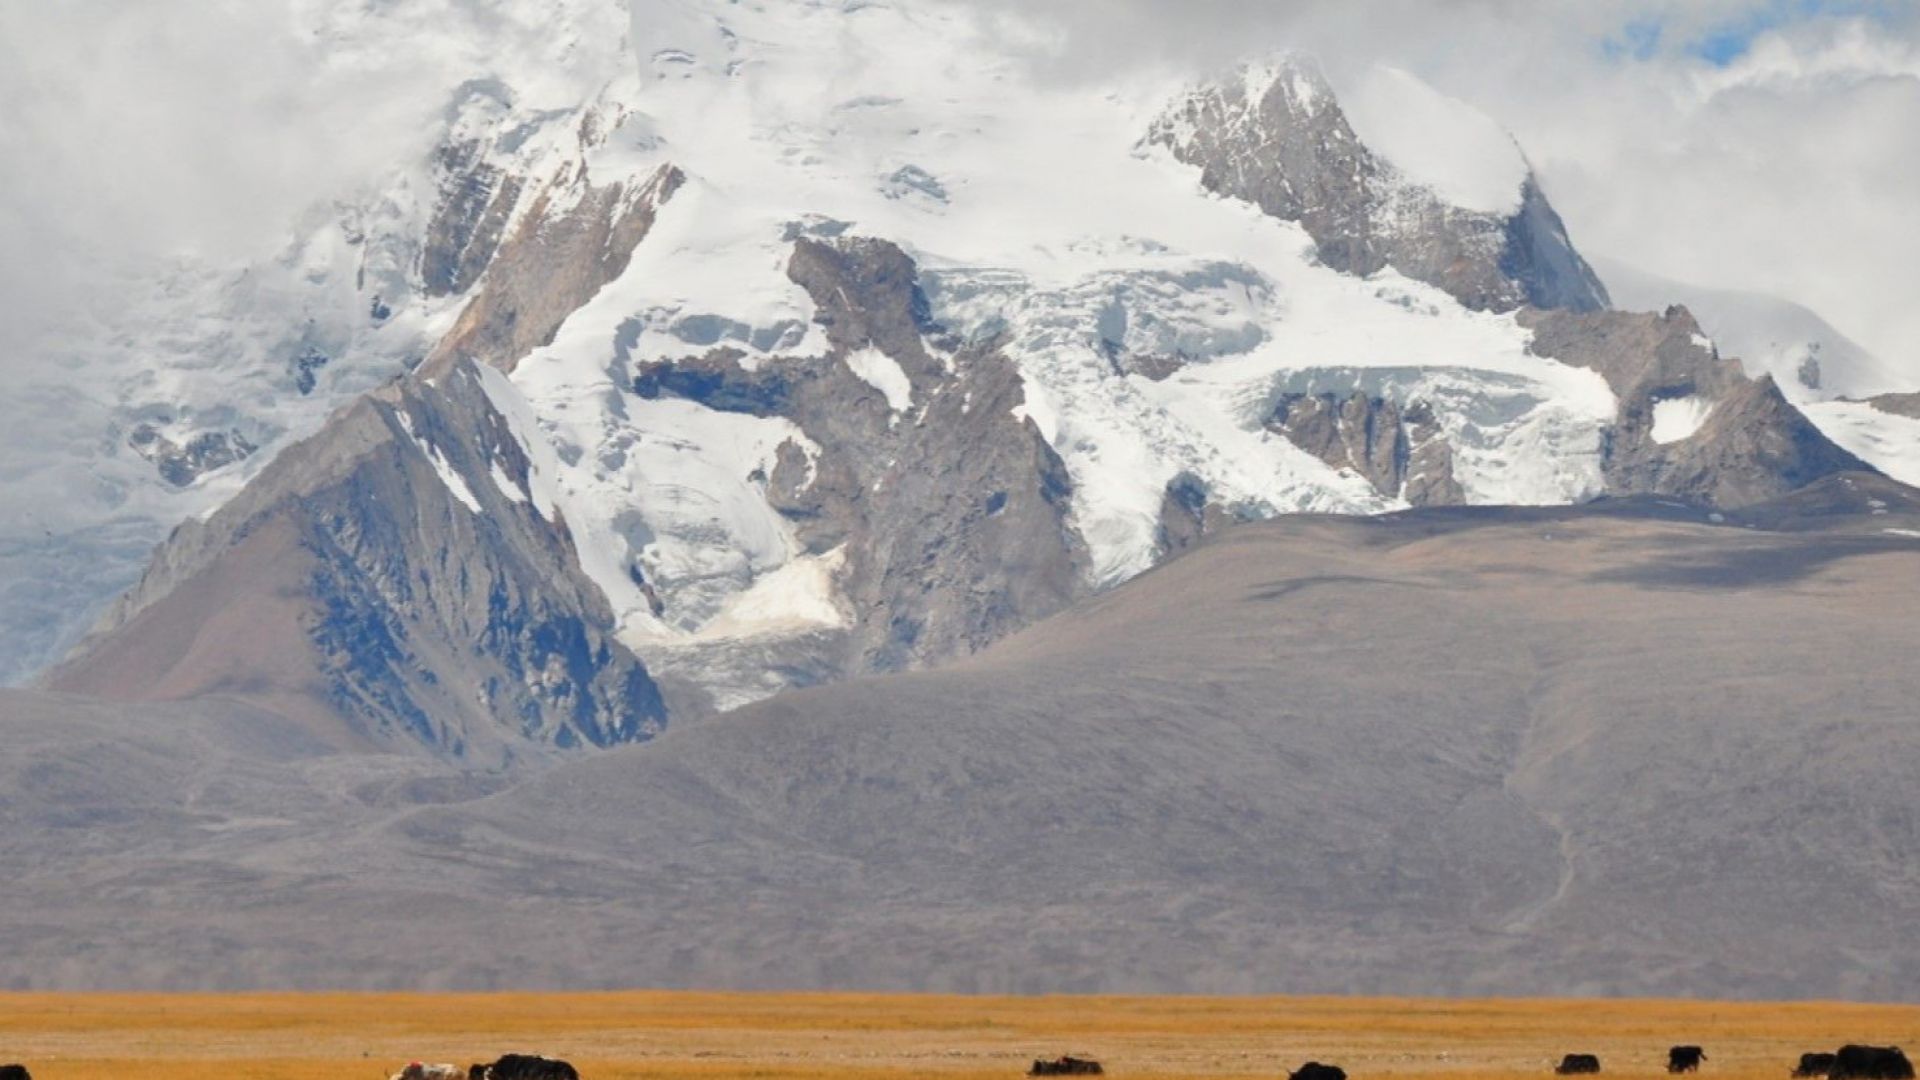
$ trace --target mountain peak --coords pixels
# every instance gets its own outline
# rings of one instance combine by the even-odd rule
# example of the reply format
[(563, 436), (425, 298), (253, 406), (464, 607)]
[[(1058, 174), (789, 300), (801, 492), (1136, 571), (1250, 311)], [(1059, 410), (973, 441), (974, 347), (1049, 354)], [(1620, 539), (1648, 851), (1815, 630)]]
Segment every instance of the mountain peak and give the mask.
[(1159, 116), (1147, 139), (1202, 170), (1201, 183), (1211, 191), (1252, 203), (1271, 216), (1300, 223), (1313, 237), (1321, 259), (1334, 268), (1366, 276), (1389, 266), (1408, 276), (1443, 288), (1469, 307), (1505, 311), (1522, 305), (1595, 311), (1609, 305), (1604, 286), (1575, 250), (1513, 139), (1483, 114), (1399, 69), (1375, 67), (1362, 76), (1352, 97), (1337, 97), (1315, 62), (1295, 53), (1242, 67), (1237, 76), (1204, 82)]

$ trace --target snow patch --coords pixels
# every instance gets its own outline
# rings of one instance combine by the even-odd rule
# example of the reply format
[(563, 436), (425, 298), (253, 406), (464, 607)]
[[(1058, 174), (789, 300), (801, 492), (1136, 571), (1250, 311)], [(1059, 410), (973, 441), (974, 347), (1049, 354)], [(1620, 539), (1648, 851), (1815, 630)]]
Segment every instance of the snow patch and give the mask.
[(1838, 445), (1897, 481), (1920, 487), (1920, 420), (1883, 412), (1864, 401), (1832, 401), (1802, 405), (1802, 411), (1818, 428)]
[(1509, 216), (1519, 211), (1530, 168), (1512, 136), (1478, 109), (1438, 91), (1405, 70), (1375, 65), (1340, 97), (1347, 120), (1362, 143), (1398, 168), (1408, 180), (1429, 188), (1444, 201), (1464, 209)]
[(428, 456), (436, 472), (451, 494), (472, 512), (477, 515), (482, 513), (482, 507), (472, 490), (458, 472), (454, 470), (437, 448), (428, 448)]
[(394, 414), (403, 429), (428, 460), (448, 491), (474, 514), (482, 514), (482, 507), (463, 477), (451, 466), (437, 446), (420, 436), (414, 428), (410, 414), (404, 408), (395, 408)]
[(528, 495), (501, 468), (499, 462), (496, 460), (490, 463), (489, 471), (496, 487), (504, 497), (518, 504), (528, 503)]
[(1653, 407), (1653, 419), (1650, 436), (1654, 442), (1664, 445), (1680, 442), (1695, 435), (1707, 421), (1714, 408), (1714, 403), (1699, 395), (1657, 401)]
[(809, 631), (850, 627), (850, 616), (839, 596), (837, 577), (846, 564), (847, 553), (844, 545), (824, 554), (799, 557), (756, 579), (747, 590), (733, 597), (694, 637), (698, 640), (733, 639), (766, 636), (783, 636)]
[(911, 409), (913, 402), (911, 381), (897, 361), (876, 348), (870, 346), (855, 351), (846, 358), (847, 365), (855, 375), (884, 396), (893, 412), (902, 413)]
[(561, 470), (553, 447), (543, 435), (540, 423), (531, 406), (505, 374), (490, 366), (476, 365), (468, 369), (474, 372), (494, 409), (500, 414), (528, 460), (528, 495), (536, 512), (547, 522), (555, 522), (559, 498), (555, 480)]

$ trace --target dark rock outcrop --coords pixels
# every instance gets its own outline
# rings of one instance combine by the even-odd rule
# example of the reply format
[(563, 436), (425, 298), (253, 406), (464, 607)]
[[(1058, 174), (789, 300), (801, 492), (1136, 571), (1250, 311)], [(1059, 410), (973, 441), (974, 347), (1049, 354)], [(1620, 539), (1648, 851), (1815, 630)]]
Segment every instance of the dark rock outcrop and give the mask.
[(1403, 498), (1413, 506), (1452, 505), (1464, 502), (1465, 492), (1454, 476), (1452, 451), (1430, 406), (1420, 402), (1405, 405), (1357, 391), (1343, 401), (1331, 393), (1283, 395), (1266, 423), (1269, 429), (1286, 435), (1293, 443), (1335, 468), (1359, 472), (1385, 496)]
[(1244, 519), (1230, 512), (1214, 500), (1206, 484), (1191, 473), (1183, 472), (1168, 482), (1162, 499), (1156, 538), (1156, 558), (1165, 558), (1187, 550), (1221, 529)]
[(635, 248), (649, 231), (660, 208), (685, 181), (681, 171), (665, 165), (645, 179), (594, 186), (581, 172), (557, 177), (531, 204), (518, 228), (491, 260), (479, 292), (419, 369), (428, 376), (437, 375), (464, 357), (508, 372), (531, 350), (550, 343), (563, 322), (626, 269)]
[[(633, 387), (641, 396), (677, 395), (721, 410), (790, 418), (821, 451), (814, 459), (789, 442), (768, 479), (768, 499), (790, 521), (809, 555), (847, 546), (848, 562), (839, 582), (856, 615), (841, 668), (847, 673), (912, 669), (967, 654), (1066, 605), (1085, 592), (1086, 551), (1070, 521), (1070, 485), (1065, 466), (1030, 420), (1015, 418), (1024, 387), (1011, 361), (988, 344), (938, 356), (927, 339), (936, 335), (912, 260), (888, 241), (850, 237), (796, 240), (787, 272), (814, 300), (830, 348), (820, 357), (783, 357), (748, 370), (736, 350), (722, 349), (682, 361), (645, 363), (637, 367)], [(902, 410), (856, 373), (848, 360), (869, 349), (900, 369), (912, 399)]]
[[(319, 372), (331, 362), (331, 357), (317, 346), (307, 343), (296, 353), (289, 366), (295, 388), (303, 395), (310, 395), (318, 386)], [(384, 310), (376, 298), (374, 311)]]
[[(1728, 509), (1782, 496), (1826, 476), (1850, 471), (1871, 472), (1870, 467), (1832, 442), (1786, 400), (1770, 377), (1747, 379), (1737, 360), (1719, 356), (1685, 307), (1672, 307), (1661, 313), (1524, 311), (1519, 318), (1534, 333), (1533, 352), (1601, 373), (1619, 400), (1619, 413), (1606, 449), (1605, 471), (1609, 493), (1675, 495)], [(1704, 416), (1692, 430), (1658, 436), (1658, 410), (1667, 402), (1691, 402)]]
[(1877, 410), (1886, 413), (1920, 420), (1920, 392), (1883, 394), (1867, 399), (1867, 403)]
[(127, 442), (135, 452), (154, 464), (163, 479), (176, 488), (188, 487), (205, 474), (244, 460), (257, 450), (255, 444), (239, 431), (208, 431), (197, 433), (181, 444), (167, 437), (152, 422), (136, 425)]

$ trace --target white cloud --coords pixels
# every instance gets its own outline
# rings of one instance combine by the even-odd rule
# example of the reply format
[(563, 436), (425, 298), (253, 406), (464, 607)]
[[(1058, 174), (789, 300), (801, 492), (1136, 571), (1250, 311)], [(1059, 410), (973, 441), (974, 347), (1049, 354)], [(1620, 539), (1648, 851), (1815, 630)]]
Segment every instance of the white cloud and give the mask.
[[(1581, 246), (1677, 279), (1781, 294), (1816, 308), (1847, 333), (1920, 378), (1920, 314), (1911, 303), (1911, 250), (1920, 240), (1920, 64), (1915, 63), (1920, 4), (1884, 4), (1879, 18), (1809, 18), (1760, 36), (1746, 55), (1722, 69), (1687, 54), (1684, 43), (1762, 13), (1801, 9), (1763, 0), (961, 0), (1013, 24), (1037, 62), (1066, 79), (1135, 67), (1196, 70), (1289, 45), (1317, 52), (1337, 84), (1383, 60), (1485, 110), (1517, 135)], [(542, 50), (557, 99), (586, 83), (573, 38), (603, 37), (620, 0), (71, 0), (0, 5), (0, 249), (11, 253), (0, 272), (0, 355), (15, 355), (23, 331), (86, 291), (103, 255), (130, 258), (192, 247), (217, 254), (271, 251), (301, 208), (372, 179), (417, 147), (423, 107), (488, 61), (487, 50)], [(1635, 25), (1663, 28), (1643, 57), (1602, 47)], [(378, 24), (386, 38), (354, 37)], [(1053, 32), (1033, 33), (1035, 13)]]
[(1685, 57), (1586, 72), (1570, 86), (1542, 85), (1523, 78), (1484, 81), (1488, 105), (1517, 130), (1581, 246), (1685, 282), (1785, 296), (1811, 307), (1920, 385), (1920, 310), (1914, 306), (1914, 251), (1920, 235), (1920, 62), (1912, 39), (1891, 36), (1889, 28), (1855, 20), (1804, 26), (1764, 35), (1748, 54), (1722, 70)]
[[(1336, 85), (1355, 86), (1372, 63), (1391, 63), (1486, 111), (1516, 134), (1580, 247), (1702, 286), (1773, 293), (1812, 307), (1920, 385), (1920, 304), (1914, 304), (1914, 251), (1920, 243), (1920, 68), (1920, 4), (1881, 5), (1874, 15), (1829, 16), (1766, 0), (1047, 0), (972, 0), (984, 10), (1017, 19), (1040, 11), (1060, 28), (1034, 52), (1062, 78), (1098, 76), (1128, 65), (1215, 67), (1264, 50), (1293, 46), (1317, 53)], [(1790, 21), (1754, 37), (1748, 52), (1723, 68), (1704, 60), (1687, 46), (1717, 32), (1759, 30), (1770, 18)], [(1659, 28), (1657, 39), (1633, 38), (1635, 28)]]
[(0, 4), (0, 252), (0, 363), (23, 356), (34, 331), (82, 308), (113, 305), (116, 286), (100, 284), (102, 276), (149, 272), (152, 259), (191, 254), (222, 262), (270, 256), (286, 242), (304, 211), (372, 189), (395, 172), (415, 166), (456, 87), (510, 56), (540, 81), (515, 85), (514, 92), (541, 103), (576, 102), (606, 79), (605, 55), (624, 55), (626, 0), (23, 0)]
[(304, 209), (390, 165), (424, 117), (406, 109), (419, 95), (400, 92), (406, 80), (420, 77), (397, 63), (386, 70), (351, 70), (320, 36), (301, 30), (288, 5), (226, 0), (75, 0), (71, 2), (0, 4), (0, 245), (11, 253), (0, 273), (13, 333), (22, 334), (35, 313), (70, 300), (87, 275), (128, 267), (143, 256), (190, 251), (212, 255), (259, 254), (278, 244)]

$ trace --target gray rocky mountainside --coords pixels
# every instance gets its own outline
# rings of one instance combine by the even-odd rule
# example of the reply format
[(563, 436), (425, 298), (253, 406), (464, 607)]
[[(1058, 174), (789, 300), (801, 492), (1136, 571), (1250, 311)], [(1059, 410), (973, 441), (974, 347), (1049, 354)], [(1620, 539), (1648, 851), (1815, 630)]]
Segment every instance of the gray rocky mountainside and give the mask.
[(1153, 571), (945, 668), (804, 690), (552, 769), (477, 772), (429, 758), (336, 747), (272, 712), (222, 699), (137, 707), (23, 690), (0, 695), (1, 984), (14, 987), (359, 987), (816, 986), (978, 991), (1353, 991), (1911, 998), (1920, 964), (1910, 929), (1920, 915), (1915, 800), (1920, 498), (1872, 474), (1841, 474), (1709, 524), (1703, 512), (1644, 497), (1562, 509), (1431, 509), (1373, 519), (1299, 517), (1227, 530)]
[(346, 408), (318, 436), (287, 451), (238, 497), (207, 520), (181, 526), (141, 583), (107, 617), (114, 630), (84, 645), (83, 658), (48, 673), (47, 687), (117, 701), (154, 701), (216, 696), (247, 700), (297, 722), (316, 738), (342, 745), (432, 747), (454, 756), (496, 762), (524, 747), (606, 745), (640, 739), (660, 728), (667, 716), (659, 691), (638, 660), (611, 636), (605, 600), (579, 572), (565, 520), (531, 503), (528, 458), (469, 364), (432, 383), (405, 379)]

